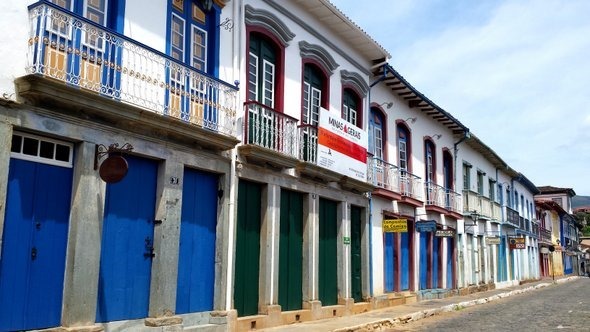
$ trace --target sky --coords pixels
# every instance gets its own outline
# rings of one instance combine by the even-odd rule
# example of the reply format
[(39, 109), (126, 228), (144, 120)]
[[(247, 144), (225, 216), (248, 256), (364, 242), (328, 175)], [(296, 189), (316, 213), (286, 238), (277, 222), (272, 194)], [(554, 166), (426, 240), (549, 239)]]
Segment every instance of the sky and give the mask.
[(371, 0), (369, 6), (360, 6), (358, 0), (330, 0), (333, 4), (388, 51), (393, 56), (388, 62), (419, 91), (455, 117), (501, 157), (510, 167), (523, 174), (537, 186), (553, 186), (573, 189), (577, 195), (590, 195), (590, 0)]

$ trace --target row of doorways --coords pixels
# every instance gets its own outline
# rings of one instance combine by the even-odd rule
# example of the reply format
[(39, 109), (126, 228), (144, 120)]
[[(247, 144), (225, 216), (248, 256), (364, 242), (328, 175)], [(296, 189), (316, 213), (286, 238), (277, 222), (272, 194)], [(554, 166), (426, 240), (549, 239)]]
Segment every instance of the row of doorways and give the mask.
[[(238, 312), (238, 316), (258, 315), (260, 265), (261, 201), (263, 185), (241, 180), (239, 184), (235, 274), (234, 307)], [(283, 189), (280, 195), (279, 277), (278, 294), (278, 302), (282, 311), (301, 310), (303, 303), (303, 252), (307, 249), (303, 247), (304, 210), (303, 203), (305, 194)], [(337, 264), (338, 202), (319, 197), (318, 219), (319, 223), (318, 292), (318, 300), (325, 306), (338, 304), (338, 273), (341, 273)], [(361, 221), (362, 207), (351, 206), (350, 213), (351, 234), (350, 239), (351, 267), (350, 277), (352, 297), (356, 303), (362, 301)]]
[[(6, 208), (0, 264), (0, 331), (24, 330), (60, 326), (66, 251), (68, 235), (73, 168), (53, 165), (34, 160), (26, 160), (12, 157), (10, 161)], [(129, 168), (128, 173), (122, 181), (107, 185), (102, 232), (96, 322), (105, 322), (148, 317), (148, 313), (152, 260), (154, 256), (154, 224), (158, 161), (125, 155)], [(184, 174), (176, 312), (181, 313), (213, 310), (215, 235), (218, 179), (217, 175), (186, 168)], [(97, 202), (77, 202), (86, 205)]]

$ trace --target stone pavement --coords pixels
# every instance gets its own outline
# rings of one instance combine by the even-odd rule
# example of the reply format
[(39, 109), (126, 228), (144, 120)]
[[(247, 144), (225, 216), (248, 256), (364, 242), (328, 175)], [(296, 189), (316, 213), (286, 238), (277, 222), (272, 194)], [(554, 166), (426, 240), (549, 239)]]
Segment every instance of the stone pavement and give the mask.
[(441, 299), (425, 300), (414, 303), (395, 306), (371, 311), (355, 315), (299, 323), (264, 329), (259, 331), (274, 332), (302, 332), (306, 331), (323, 332), (329, 331), (334, 332), (371, 331), (393, 327), (407, 322), (419, 320), (434, 315), (452, 311), (475, 305), (486, 303), (506, 297), (569, 281), (579, 278), (578, 276), (567, 276), (553, 280), (549, 278), (514, 286), (466, 295), (449, 297)]

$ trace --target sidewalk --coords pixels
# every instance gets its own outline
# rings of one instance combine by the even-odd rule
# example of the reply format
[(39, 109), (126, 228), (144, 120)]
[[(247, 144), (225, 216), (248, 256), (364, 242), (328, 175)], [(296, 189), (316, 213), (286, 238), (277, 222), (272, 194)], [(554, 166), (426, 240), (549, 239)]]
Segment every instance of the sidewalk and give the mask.
[(300, 323), (264, 329), (260, 331), (275, 332), (296, 332), (311, 331), (318, 332), (327, 331), (341, 332), (364, 331), (372, 331), (422, 319), (426, 317), (467, 307), (482, 304), (502, 298), (534, 290), (552, 285), (577, 279), (578, 275), (558, 278), (554, 281), (550, 277), (541, 280), (520, 285), (471, 294), (463, 296), (455, 296), (442, 299), (426, 300), (414, 303), (395, 306), (350, 316), (340, 317)]

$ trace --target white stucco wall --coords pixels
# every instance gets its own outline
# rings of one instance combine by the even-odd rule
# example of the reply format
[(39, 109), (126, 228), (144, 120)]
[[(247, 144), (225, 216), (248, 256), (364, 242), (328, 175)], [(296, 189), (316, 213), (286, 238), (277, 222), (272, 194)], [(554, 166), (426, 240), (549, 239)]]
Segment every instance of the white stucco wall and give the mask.
[(3, 32), (0, 36), (0, 97), (5, 94), (14, 100), (14, 79), (21, 76), (25, 75), (25, 68), (27, 64), (27, 60), (26, 56), (28, 48), (28, 38), (29, 22), (27, 5), (34, 3), (34, 1), (0, 1), (0, 28)]

